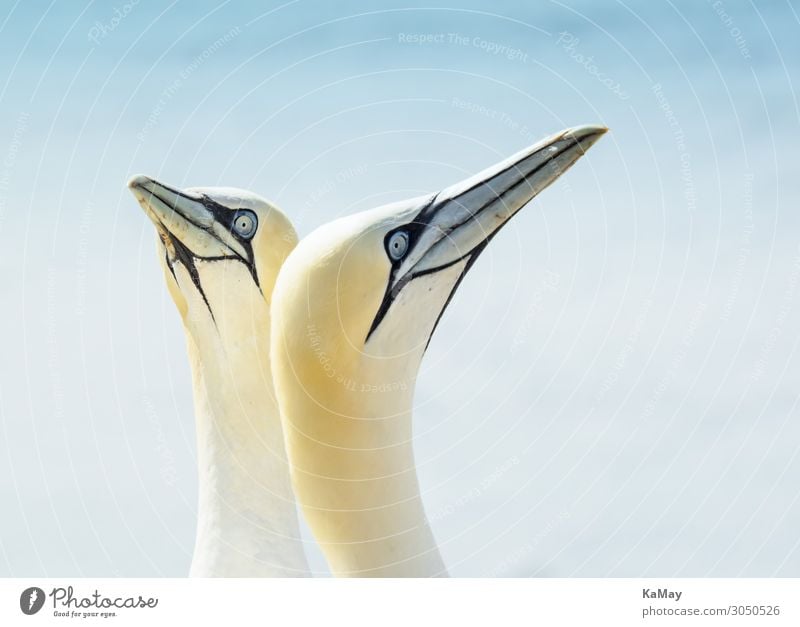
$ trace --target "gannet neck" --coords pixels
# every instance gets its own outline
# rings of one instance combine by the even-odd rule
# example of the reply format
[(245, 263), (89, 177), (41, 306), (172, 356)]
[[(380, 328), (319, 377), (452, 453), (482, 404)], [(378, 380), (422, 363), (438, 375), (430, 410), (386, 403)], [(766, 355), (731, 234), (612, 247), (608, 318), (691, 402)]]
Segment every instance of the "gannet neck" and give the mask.
[(273, 292), (271, 361), (285, 432), (295, 493), (335, 575), (410, 576), (442, 575), (446, 572), (423, 507), (414, 461), (412, 429), (413, 394), (422, 356), (443, 313), (465, 274), (494, 236), (518, 211), (576, 162), (606, 131), (605, 127), (587, 126), (564, 130), (466, 180), (426, 197), (413, 199), (334, 221), (306, 237), (284, 261)]
[[(300, 277), (295, 273), (308, 266), (300, 261), (304, 250), (316, 248), (312, 235), (298, 255), (284, 266), (274, 292), (272, 359), (275, 385), (279, 395), (296, 496), (335, 576), (447, 577), (447, 572), (424, 509), (414, 460), (412, 419), (413, 397), (417, 374), (428, 335), (436, 320), (430, 316), (430, 306), (440, 306), (464, 265), (456, 264), (435, 278), (422, 279), (401, 298), (419, 311), (420, 323), (414, 333), (406, 333), (396, 317), (389, 317), (366, 347), (347, 340), (351, 323), (366, 329), (353, 318), (376, 311), (381, 294), (362, 304), (358, 281), (348, 282), (331, 292), (329, 275), (313, 273)], [(332, 266), (331, 271), (348, 273), (351, 269), (346, 261)], [(350, 296), (359, 298), (359, 308), (348, 307)]]
[[(298, 499), (335, 576), (361, 576), (421, 577), (448, 576), (424, 510), (414, 460), (411, 424), (411, 397), (413, 386), (395, 391), (377, 392), (391, 380), (381, 363), (376, 361), (359, 370), (339, 370), (335, 377), (320, 380), (307, 371), (297, 373), (306, 382), (315, 386), (314, 396), (299, 394), (283, 398), (285, 411), (294, 417), (286, 433), (289, 450), (295, 453), (292, 458), (293, 481)], [(318, 401), (325, 398), (324, 408)]]
[[(268, 331), (262, 336), (243, 338), (233, 345), (222, 336), (205, 336), (198, 343), (189, 332), (187, 338), (192, 374), (196, 419), (199, 493), (196, 545), (190, 572), (192, 576), (243, 577), (281, 576), (304, 576), (309, 573), (300, 533), (294, 497), (291, 487), (282, 431), (272, 385), (268, 359)], [(218, 354), (219, 359), (202, 359), (202, 354)], [(269, 329), (269, 320), (264, 320), (262, 328)]]
[(226, 188), (175, 189), (143, 175), (131, 178), (129, 186), (159, 234), (159, 255), (166, 284), (183, 321), (192, 373), (196, 424), (199, 491), (197, 533), (191, 572), (193, 576), (247, 577), (307, 575), (309, 571), (302, 545), (269, 360), (271, 295), (281, 265), (298, 240), (290, 222), (277, 208), (249, 191)]

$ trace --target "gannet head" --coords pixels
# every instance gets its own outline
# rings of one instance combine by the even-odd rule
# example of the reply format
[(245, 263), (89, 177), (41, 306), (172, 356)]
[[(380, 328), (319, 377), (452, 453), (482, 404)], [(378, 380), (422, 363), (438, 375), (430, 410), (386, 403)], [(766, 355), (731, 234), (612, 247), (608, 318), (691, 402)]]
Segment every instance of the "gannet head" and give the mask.
[(360, 354), (386, 359), (421, 357), (437, 323), (462, 278), (498, 230), (526, 204), (576, 162), (608, 129), (596, 126), (584, 126), (563, 131), (470, 178), (433, 195), (403, 201), (340, 219), (319, 228), (305, 239), (287, 261), (280, 278), (282, 298), (298, 293), (303, 316), (319, 319), (325, 342), (346, 344)]
[(432, 544), (419, 497), (411, 443), (411, 409), (415, 379), (426, 348), (442, 314), (463, 277), (499, 229), (527, 203), (577, 161), (607, 130), (601, 126), (584, 126), (563, 131), (470, 178), (433, 195), (408, 200), (340, 219), (321, 227), (301, 241), (283, 265), (273, 294), (271, 360), (297, 498), (335, 573), (396, 575), (438, 573), (442, 568)]
[(308, 569), (298, 527), (294, 497), (290, 482), (282, 428), (273, 387), (269, 359), (270, 335), (270, 300), (279, 269), (298, 239), (289, 220), (273, 205), (251, 192), (229, 188), (201, 188), (177, 189), (144, 176), (135, 176), (127, 184), (157, 229), (159, 254), (169, 292), (183, 319), (192, 374), (197, 438), (198, 500), (197, 535), (191, 573), (200, 576), (285, 576), (306, 573)]
[[(297, 243), (297, 235), (288, 218), (272, 204), (252, 192), (235, 188), (199, 187), (178, 190), (141, 174), (129, 179), (128, 186), (157, 229), (161, 261), (170, 293), (188, 329), (195, 332), (215, 331), (221, 333), (235, 331), (233, 327), (267, 323), (273, 287), (282, 263)], [(268, 336), (268, 329), (262, 329), (262, 333)]]

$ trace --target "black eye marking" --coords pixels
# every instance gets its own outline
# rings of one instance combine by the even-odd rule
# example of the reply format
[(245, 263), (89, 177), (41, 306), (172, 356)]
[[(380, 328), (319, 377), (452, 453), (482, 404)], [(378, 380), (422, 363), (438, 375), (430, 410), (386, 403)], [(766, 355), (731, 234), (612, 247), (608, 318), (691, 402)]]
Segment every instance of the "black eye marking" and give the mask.
[(225, 254), (217, 256), (201, 256), (191, 250), (162, 223), (160, 223), (162, 238), (166, 247), (168, 239), (174, 253), (174, 257), (170, 257), (169, 250), (165, 250), (165, 261), (173, 279), (177, 282), (174, 264), (179, 263), (186, 269), (193, 284), (202, 298), (212, 318), (212, 322), (216, 325), (215, 316), (200, 280), (196, 261), (211, 262), (225, 260), (239, 261), (247, 267), (255, 284), (263, 295), (255, 263), (251, 240), (255, 233), (258, 225), (258, 219), (256, 213), (246, 208), (232, 209), (221, 205), (205, 194), (191, 196), (182, 191), (163, 184), (158, 184), (169, 192), (193, 202), (200, 202), (213, 216), (216, 222), (226, 227), (244, 249), (244, 256), (218, 236), (211, 227), (197, 224), (177, 210), (173, 202), (162, 197), (155, 191), (150, 193), (166, 206), (171, 208), (196, 227), (203, 230), (229, 250), (231, 254)]
[[(208, 257), (198, 255), (186, 246), (162, 224), (163, 230), (167, 234), (176, 256), (172, 260), (167, 252), (166, 257), (167, 264), (173, 278), (177, 281), (174, 267), (175, 263), (180, 263), (187, 271), (193, 284), (203, 300), (216, 326), (216, 321), (214, 313), (201, 282), (196, 262), (200, 261), (209, 262), (228, 260), (239, 261), (247, 267), (257, 287), (261, 291), (260, 282), (257, 273), (251, 240), (256, 231), (258, 222), (256, 214), (248, 209), (239, 209), (234, 211), (219, 204), (205, 194), (200, 201), (213, 215), (215, 220), (230, 229), (231, 234), (237, 239), (246, 252), (244, 257), (215, 235), (212, 230), (205, 228), (207, 232), (230, 250), (232, 254)], [(237, 221), (243, 217), (242, 223), (237, 228)], [(186, 195), (176, 190), (170, 190), (177, 194)], [(197, 199), (186, 196), (192, 200)]]
[[(438, 196), (438, 193), (431, 196), (412, 221), (389, 232), (384, 239), (384, 246), (392, 263), (392, 267), (383, 300), (370, 327), (365, 339), (366, 343), (377, 328), (387, 313), (392, 303), (404, 286), (417, 275), (410, 271), (401, 281), (394, 284), (404, 258), (413, 250), (417, 243), (420, 235), (428, 226), (433, 214), (431, 210)], [(393, 243), (397, 243), (397, 236), (402, 233), (399, 238), (404, 240), (404, 250), (397, 256), (392, 255)]]
[(216, 321), (214, 313), (201, 283), (195, 259), (204, 259), (201, 257), (197, 257), (176, 237), (164, 227), (164, 231), (169, 239), (175, 254), (175, 259), (171, 259), (169, 253), (165, 250), (166, 262), (174, 280), (177, 282), (177, 277), (175, 272), (174, 265), (177, 262), (184, 266), (190, 277), (193, 284), (201, 296), (212, 318), (212, 322), (216, 325)]
[[(230, 259), (241, 261), (247, 267), (257, 287), (261, 290), (260, 282), (257, 274), (251, 240), (257, 229), (258, 222), (257, 215), (253, 211), (243, 208), (232, 210), (219, 204), (207, 195), (203, 194), (201, 201), (205, 208), (211, 212), (218, 223), (225, 225), (245, 250), (245, 257), (220, 240), (222, 244), (229, 248), (233, 254), (216, 257), (197, 257), (205, 261), (214, 261)], [(252, 231), (249, 237), (241, 234), (237, 229), (237, 219), (247, 216), (252, 220)]]

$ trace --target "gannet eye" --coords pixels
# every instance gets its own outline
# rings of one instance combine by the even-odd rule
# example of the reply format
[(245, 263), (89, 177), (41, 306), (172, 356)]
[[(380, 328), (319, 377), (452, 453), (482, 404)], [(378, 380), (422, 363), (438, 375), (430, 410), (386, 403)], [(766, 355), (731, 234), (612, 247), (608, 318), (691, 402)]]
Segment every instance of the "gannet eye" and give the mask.
[(387, 251), (391, 259), (396, 261), (402, 258), (408, 250), (409, 240), (409, 236), (407, 232), (401, 230), (393, 233), (389, 238), (386, 245)]
[(240, 210), (235, 214), (232, 229), (240, 236), (247, 239), (251, 238), (255, 233), (257, 226), (257, 216), (252, 211), (246, 210)]

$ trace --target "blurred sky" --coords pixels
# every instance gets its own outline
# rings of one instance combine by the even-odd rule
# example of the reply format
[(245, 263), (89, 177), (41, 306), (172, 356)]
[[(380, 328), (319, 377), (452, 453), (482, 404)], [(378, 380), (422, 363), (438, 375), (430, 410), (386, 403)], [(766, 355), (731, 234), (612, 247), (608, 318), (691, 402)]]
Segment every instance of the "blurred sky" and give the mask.
[[(567, 125), (602, 122), (612, 130), (582, 161), (519, 215), (486, 250), (448, 309), (422, 366), (415, 413), (416, 451), (426, 506), (451, 574), (509, 576), (800, 576), (800, 354), (800, 176), (798, 171), (800, 19), (791, 1), (494, 2), (442, 0), (437, 9), (417, 0), (248, 2), (5, 2), (0, 10), (0, 426), (0, 576), (185, 576), (194, 538), (196, 483), (191, 386), (182, 330), (156, 260), (153, 229), (124, 185), (130, 174), (142, 172), (174, 185), (230, 185), (253, 189), (282, 206), (302, 234), (335, 217), (444, 187)], [(325, 573), (320, 553), (309, 543), (312, 564)]]

